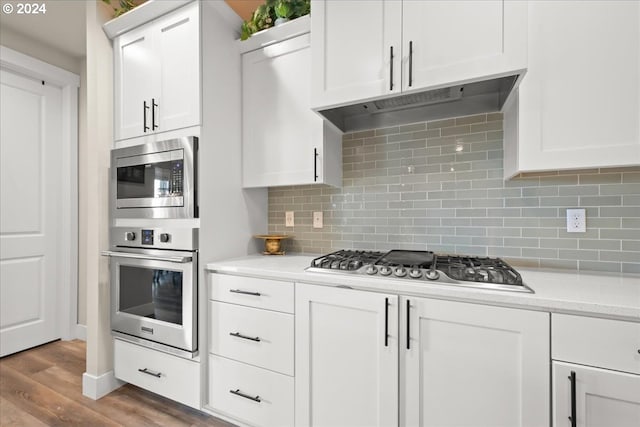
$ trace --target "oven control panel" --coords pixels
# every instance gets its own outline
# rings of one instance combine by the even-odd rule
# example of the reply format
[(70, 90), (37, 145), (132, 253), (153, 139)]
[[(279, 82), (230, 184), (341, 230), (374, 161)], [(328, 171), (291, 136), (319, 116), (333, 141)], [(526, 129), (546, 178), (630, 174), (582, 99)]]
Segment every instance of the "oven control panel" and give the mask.
[(141, 232), (141, 244), (144, 245), (151, 245), (151, 247), (154, 243), (154, 230), (152, 229), (142, 229)]
[(122, 227), (113, 227), (110, 231), (110, 239), (111, 247), (133, 247), (155, 249), (197, 250), (198, 248), (198, 228), (144, 228)]

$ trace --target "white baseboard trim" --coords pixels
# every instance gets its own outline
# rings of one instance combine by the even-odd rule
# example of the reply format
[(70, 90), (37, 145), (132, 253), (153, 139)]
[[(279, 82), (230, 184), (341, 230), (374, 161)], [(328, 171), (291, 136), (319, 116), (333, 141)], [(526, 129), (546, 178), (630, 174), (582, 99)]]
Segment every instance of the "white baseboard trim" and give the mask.
[(78, 340), (86, 341), (87, 333), (87, 329), (86, 325), (76, 324), (75, 333), (75, 339), (80, 339)]
[(108, 372), (97, 377), (85, 372), (83, 375), (83, 395), (92, 399), (97, 400), (115, 390), (125, 384), (125, 383), (115, 378), (113, 370)]

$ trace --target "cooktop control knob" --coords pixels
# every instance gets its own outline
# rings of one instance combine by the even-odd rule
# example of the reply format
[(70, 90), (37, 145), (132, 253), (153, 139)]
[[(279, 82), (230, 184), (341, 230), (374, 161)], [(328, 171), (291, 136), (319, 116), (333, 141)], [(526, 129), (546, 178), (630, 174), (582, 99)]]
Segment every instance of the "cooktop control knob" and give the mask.
[(125, 241), (134, 241), (136, 238), (136, 233), (130, 231), (125, 233)]
[(436, 280), (438, 279), (440, 275), (438, 271), (434, 270), (429, 270), (425, 273), (425, 277), (430, 280)]
[(365, 269), (365, 273), (369, 275), (373, 275), (377, 273), (377, 268), (372, 264), (368, 264)]
[(379, 269), (380, 274), (384, 276), (386, 276), (390, 275), (392, 271), (390, 267), (386, 266), (381, 266)]
[(417, 279), (421, 277), (422, 275), (422, 273), (420, 269), (414, 268), (409, 270), (409, 276), (412, 278)]
[(159, 237), (160, 237), (160, 241), (163, 243), (165, 243), (169, 242), (170, 238), (170, 234), (166, 233), (161, 233)]
[(394, 271), (394, 275), (398, 277), (405, 277), (407, 273), (406, 269), (403, 267), (397, 267)]

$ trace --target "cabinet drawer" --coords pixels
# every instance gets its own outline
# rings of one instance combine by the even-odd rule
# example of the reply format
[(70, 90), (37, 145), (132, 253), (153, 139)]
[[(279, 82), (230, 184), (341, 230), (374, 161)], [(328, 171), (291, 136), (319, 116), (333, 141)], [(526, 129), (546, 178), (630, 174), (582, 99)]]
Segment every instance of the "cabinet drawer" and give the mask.
[(114, 350), (115, 354), (114, 361), (114, 371), (116, 378), (200, 410), (200, 376), (199, 363), (181, 358), (117, 339), (115, 339)]
[(606, 368), (640, 374), (640, 323), (558, 314), (552, 314), (552, 359)]
[(219, 355), (293, 376), (294, 367), (293, 360), (294, 320), (292, 315), (213, 301), (210, 301), (210, 352)]
[(213, 355), (209, 355), (209, 406), (219, 412), (255, 426), (294, 426), (294, 378)]
[(293, 313), (294, 301), (294, 287), (292, 282), (289, 282), (238, 276), (215, 274), (209, 274), (210, 295), (210, 299), (220, 301), (277, 311)]

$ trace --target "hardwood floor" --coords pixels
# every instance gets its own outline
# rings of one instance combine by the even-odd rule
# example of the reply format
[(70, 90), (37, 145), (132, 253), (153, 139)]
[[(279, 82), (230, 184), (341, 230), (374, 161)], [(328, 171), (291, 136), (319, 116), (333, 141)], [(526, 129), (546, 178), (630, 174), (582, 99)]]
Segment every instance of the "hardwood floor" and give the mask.
[(227, 427), (232, 425), (190, 408), (128, 384), (96, 401), (82, 395), (82, 375), (85, 370), (85, 341), (57, 341), (0, 359), (0, 427), (79, 426), (198, 426)]

